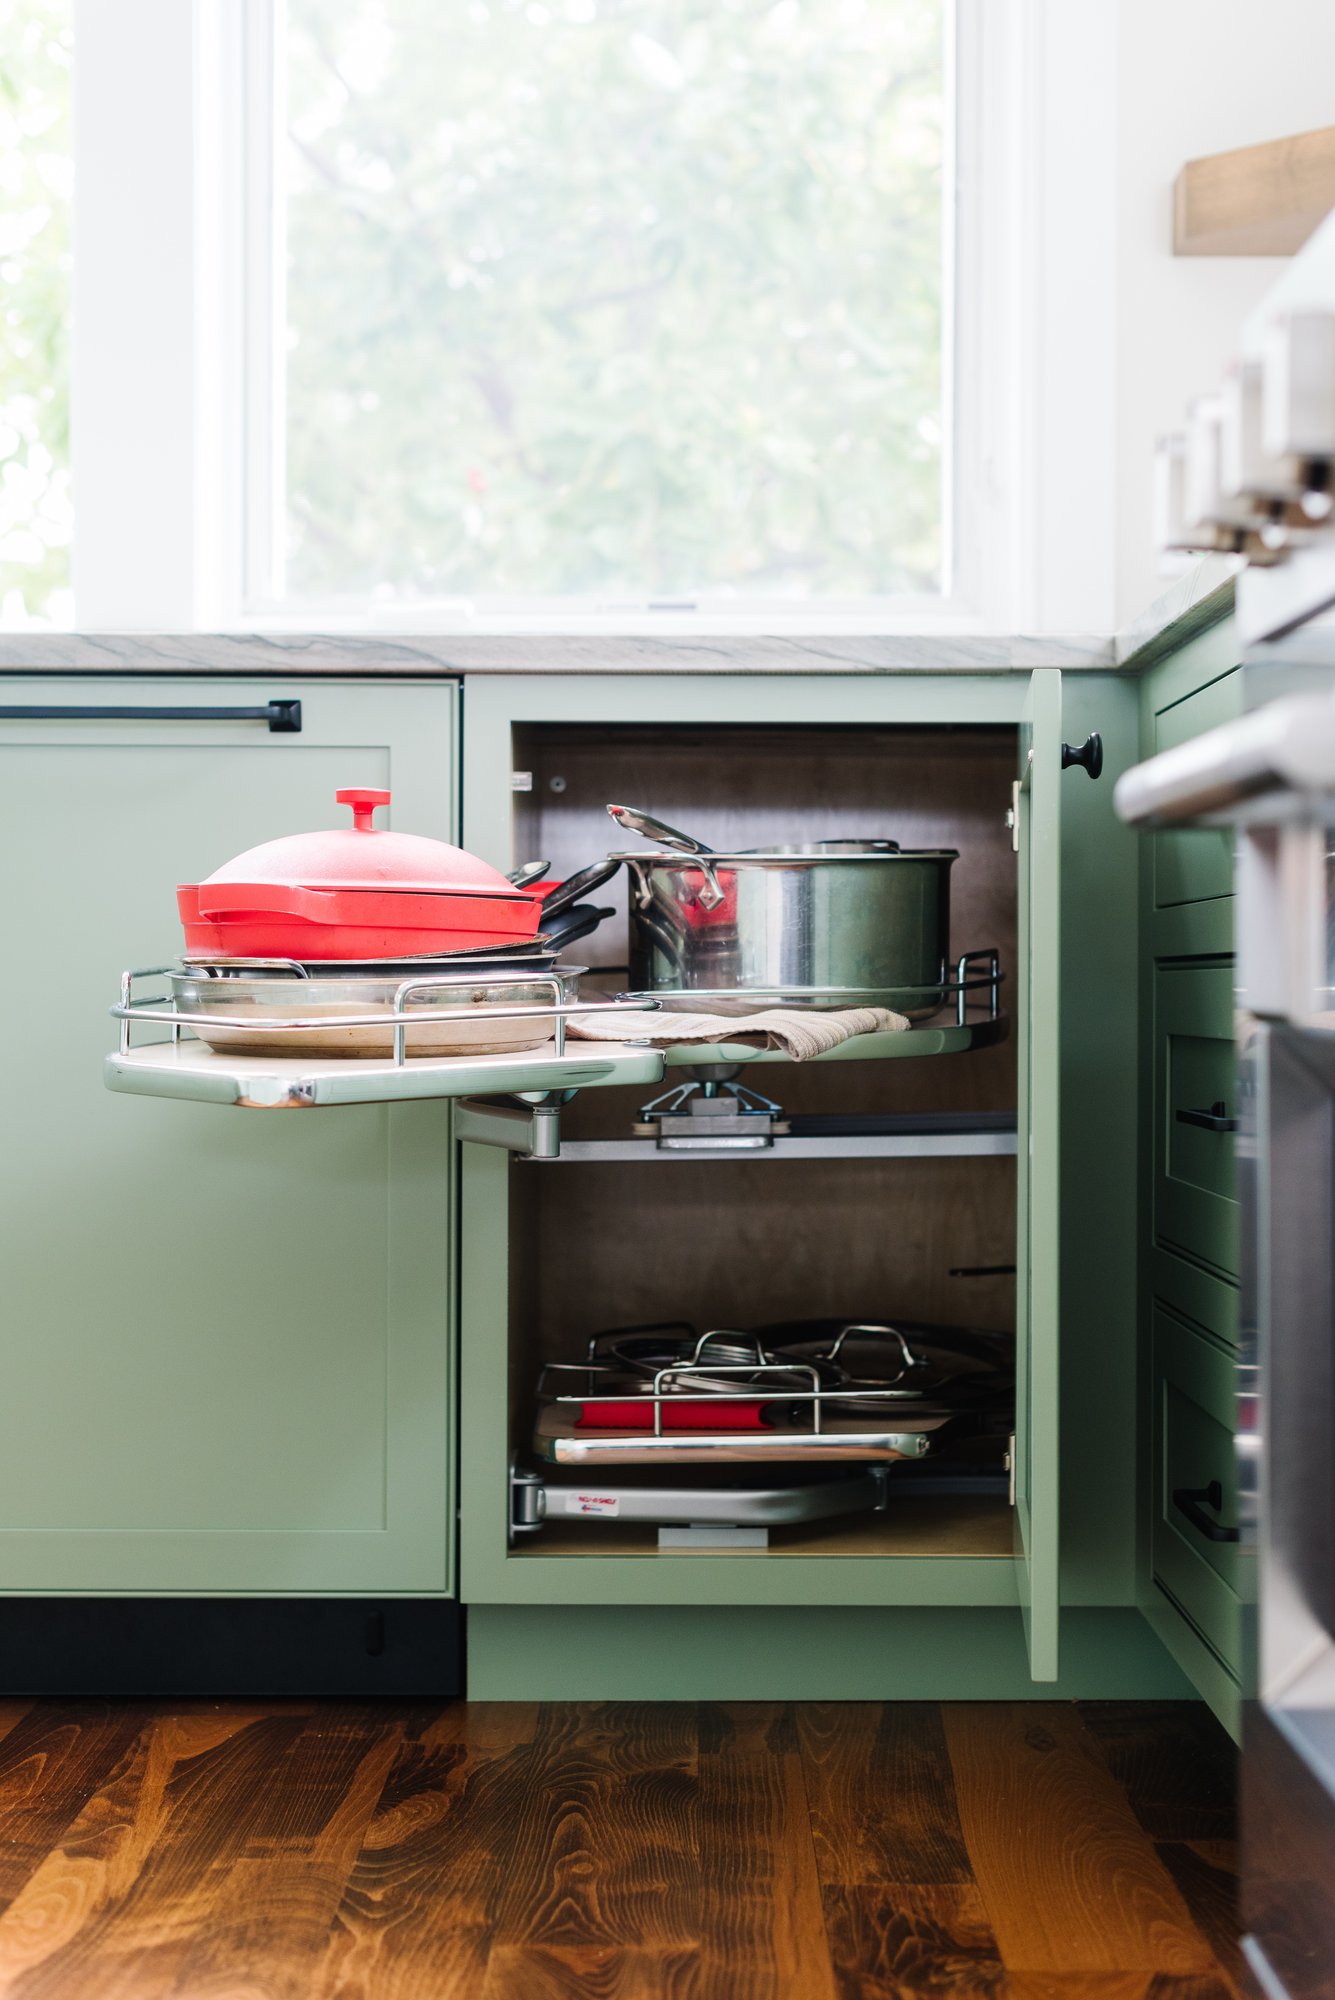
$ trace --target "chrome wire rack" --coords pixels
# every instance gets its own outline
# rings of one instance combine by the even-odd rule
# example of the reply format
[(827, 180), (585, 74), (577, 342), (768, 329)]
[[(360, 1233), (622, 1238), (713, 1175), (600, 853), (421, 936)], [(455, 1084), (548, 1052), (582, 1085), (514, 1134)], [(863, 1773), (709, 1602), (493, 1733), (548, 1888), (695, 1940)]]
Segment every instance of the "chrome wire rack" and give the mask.
[[(664, 1407), (684, 1399), (696, 1404), (716, 1398), (762, 1399), (789, 1405), (811, 1405), (812, 1431), (820, 1436), (826, 1412), (837, 1414), (839, 1404), (879, 1404), (900, 1408), (922, 1400), (922, 1392), (909, 1378), (926, 1364), (896, 1328), (852, 1322), (843, 1328), (827, 1353), (810, 1362), (794, 1358), (773, 1359), (756, 1335), (714, 1329), (700, 1335), (690, 1359), (670, 1361), (646, 1376), (647, 1387), (628, 1380), (624, 1364), (598, 1355), (596, 1339), (585, 1362), (544, 1364), (539, 1377), (537, 1397), (548, 1404), (582, 1406), (594, 1399), (644, 1405), (652, 1411), (652, 1435), (662, 1437)], [(898, 1350), (901, 1366), (887, 1382), (850, 1381), (844, 1386), (831, 1386), (822, 1379), (818, 1360), (837, 1367), (844, 1342), (851, 1336), (883, 1338)], [(723, 1340), (753, 1349), (745, 1360), (726, 1361), (708, 1353), (709, 1345)], [(584, 1390), (551, 1389), (548, 1377), (578, 1375), (585, 1377)]]
[[(673, 1010), (711, 1006), (723, 1011), (738, 1012), (784, 1006), (832, 1008), (876, 1005), (894, 1009), (896, 997), (916, 1003), (925, 989), (922, 984), (904, 988), (820, 987), (778, 984), (764, 987), (668, 988), (618, 994), (618, 1001), (628, 1003), (654, 999)], [(930, 988), (942, 994), (941, 1005), (953, 1000), (956, 1026), (965, 1027), (975, 1022), (995, 1023), (1001, 1019), (1001, 988), (1004, 983), (998, 948), (990, 947), (958, 955), (953, 976)]]
[[(166, 1025), (173, 1045), (179, 1044), (184, 1032), (197, 1033), (201, 1026), (235, 1030), (239, 1024), (235, 1013), (212, 1014), (202, 1009), (181, 1010), (168, 992), (134, 997), (135, 982), (170, 976), (177, 969), (171, 965), (126, 970), (121, 974), (119, 1002), (108, 1010), (120, 1023), (119, 1052), (130, 1053), (135, 1024)], [(407, 978), (396, 989), (390, 1007), (373, 1013), (336, 1015), (338, 1028), (392, 1029), (394, 1067), (403, 1067), (407, 1060), (407, 1029), (459, 1021), (459, 1008), (407, 1007), (413, 995), (476, 989), (480, 981), (476, 970)], [(559, 975), (525, 974), (522, 984), (547, 988), (552, 994), (551, 1002), (516, 1006), (481, 1003), (467, 1008), (469, 1021), (541, 1019), (553, 1023), (556, 1055), (564, 1055), (566, 1023), (570, 1016), (600, 1013), (632, 1014), (654, 1012), (659, 1004), (652, 998), (606, 1001), (564, 1001), (564, 982)], [(295, 1035), (329, 1029), (331, 1015), (266, 1014), (263, 1021), (264, 1034)], [(488, 974), (486, 985), (504, 984), (504, 979)], [(289, 969), (299, 975), (303, 969), (294, 962)]]

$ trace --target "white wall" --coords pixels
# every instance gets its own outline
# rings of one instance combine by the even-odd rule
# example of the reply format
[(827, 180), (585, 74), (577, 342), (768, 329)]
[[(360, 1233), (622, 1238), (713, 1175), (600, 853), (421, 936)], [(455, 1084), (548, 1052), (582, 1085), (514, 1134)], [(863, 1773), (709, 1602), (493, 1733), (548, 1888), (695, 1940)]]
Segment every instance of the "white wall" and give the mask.
[(1211, 389), (1238, 348), (1242, 321), (1284, 266), (1274, 258), (1174, 258), (1171, 246), (1171, 195), (1174, 178), (1188, 158), (1280, 137), (1335, 122), (1335, 5), (1325, 0), (1180, 0), (1118, 0), (1116, 577), (1117, 623), (1123, 624), (1164, 588), (1166, 579), (1152, 546), (1151, 467), (1156, 435), (1179, 425), (1187, 398)]

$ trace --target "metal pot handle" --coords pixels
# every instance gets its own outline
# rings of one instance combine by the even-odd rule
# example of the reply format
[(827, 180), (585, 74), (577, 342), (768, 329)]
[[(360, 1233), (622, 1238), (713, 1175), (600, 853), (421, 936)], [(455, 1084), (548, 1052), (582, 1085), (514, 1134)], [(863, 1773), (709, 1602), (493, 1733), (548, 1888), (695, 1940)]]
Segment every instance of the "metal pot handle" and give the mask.
[(698, 858), (706, 881), (696, 900), (705, 911), (717, 908), (724, 900), (725, 892), (720, 888), (714, 868), (707, 858), (714, 851), (697, 838), (681, 831), (638, 808), (608, 803), (607, 811), (616, 823), (624, 829), (650, 839), (656, 839), (665, 845)]

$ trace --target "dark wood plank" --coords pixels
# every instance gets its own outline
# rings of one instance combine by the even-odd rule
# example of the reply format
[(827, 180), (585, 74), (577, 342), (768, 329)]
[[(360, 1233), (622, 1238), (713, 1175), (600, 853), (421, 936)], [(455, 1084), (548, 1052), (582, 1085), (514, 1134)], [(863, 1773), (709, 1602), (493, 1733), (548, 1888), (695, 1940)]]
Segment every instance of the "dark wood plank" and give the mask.
[(913, 1884), (967, 1884), (972, 1878), (955, 1801), (954, 1785), (939, 1705), (922, 1703), (832, 1703), (799, 1705), (795, 1712), (817, 1864), (823, 1884), (876, 1887), (887, 1882)]
[(309, 1970), (308, 2000), (478, 2000), (484, 1983), (496, 1914), (525, 1797), (538, 1711), (528, 1704), (454, 1704), (402, 1744), (353, 1863), (323, 1955)]
[(840, 2000), (918, 2000), (918, 1996), (958, 1996), (958, 2000), (1006, 2000), (1006, 1978), (986, 1909), (974, 1885), (847, 1887), (827, 1885), (824, 1891), (825, 1920)]
[(1248, 1978), (1239, 1946), (1240, 1922), (1237, 1844), (1233, 1841), (1157, 1842), (1157, 1852), (1176, 1883), (1196, 1925), (1209, 1942), (1223, 1972), (1236, 1984)]
[(243, 1840), (246, 1821), (282, 1752), (303, 1727), (304, 1713), (262, 1715), (230, 1708), (201, 1708), (166, 1716), (138, 1729), (115, 1770), (109, 1774), (0, 1919), (0, 1990), (8, 2000), (67, 2000), (71, 1994), (96, 1994), (99, 2000), (155, 2000), (168, 1993), (197, 1928), (206, 1921), (224, 1866)]
[(39, 1703), (16, 1717), (0, 1741), (0, 1909), (7, 1905), (51, 1850), (56, 1847), (73, 1819), (122, 1758), (151, 1719), (152, 1712), (144, 1707), (103, 1703)]
[(797, 1733), (790, 1711), (780, 1704), (726, 1704), (701, 1709), (699, 1775), (699, 1891), (696, 1912), (701, 1948), (698, 2000), (834, 2000), (837, 1992), (830, 1960)]
[(643, 1949), (593, 1945), (564, 1946), (498, 1946), (491, 1955), (483, 2000), (701, 2000), (699, 1955), (692, 1947)]
[(1237, 1749), (1205, 1706), (1199, 1702), (1159, 1703), (1081, 1703), (1080, 1714), (1142, 1826), (1156, 1840), (1234, 1839), (1236, 1833)]
[(32, 1700), (7, 1698), (0, 1701), (0, 1739), (4, 1738), (37, 1704)]
[(496, 1945), (581, 1946), (585, 1945), (684, 1946), (694, 1945), (697, 1925), (696, 1712), (690, 1704), (615, 1704), (543, 1706), (526, 1776), (495, 1934)]
[(241, 1855), (228, 1870), (170, 1989), (176, 2000), (202, 2000), (210, 1994), (254, 1993), (268, 2000), (306, 2000), (312, 1967), (321, 1956), (368, 1826), (402, 1744), (403, 1726), (383, 1711), (330, 1708), (315, 1716), (280, 1758), (247, 1833)]
[(1214, 1955), (1192, 1922), (1184, 1901), (1072, 1706), (963, 1703), (944, 1710), (960, 1818), (968, 1851), (1006, 1966), (1015, 1971), (1202, 1974), (1215, 1971)]

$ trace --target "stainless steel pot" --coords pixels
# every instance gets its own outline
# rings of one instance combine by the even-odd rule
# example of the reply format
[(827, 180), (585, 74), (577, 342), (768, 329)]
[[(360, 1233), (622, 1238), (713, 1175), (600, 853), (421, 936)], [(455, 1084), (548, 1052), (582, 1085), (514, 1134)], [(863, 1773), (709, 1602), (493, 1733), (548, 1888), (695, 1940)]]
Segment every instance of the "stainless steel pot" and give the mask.
[(710, 996), (710, 1007), (742, 994), (817, 1006), (883, 1004), (916, 1020), (936, 1013), (945, 1000), (949, 949), (949, 874), (956, 850), (902, 850), (888, 840), (797, 843), (734, 853), (717, 853), (634, 808), (608, 806), (618, 824), (666, 842), (664, 850), (619, 853), (630, 874), (630, 984), (638, 991), (669, 996)]
[[(392, 1055), (395, 995), (418, 973), (408, 961), (333, 974), (277, 961), (268, 966), (189, 965), (168, 975), (173, 1001), (184, 1018), (197, 1017), (195, 1032), (215, 1050), (243, 1049), (254, 1054), (368, 1058)], [(479, 979), (453, 972), (442, 977), (440, 962), (427, 960), (421, 966), (421, 978), (436, 981), (406, 994), (402, 1006), (411, 1023), (404, 1032), (408, 1057), (508, 1052), (541, 1046), (553, 1036), (550, 1018), (494, 1018), (476, 1010), (487, 1007), (548, 1007), (558, 999), (552, 980), (558, 981), (562, 1003), (575, 997), (581, 968), (565, 967), (543, 976), (513, 977), (493, 973)], [(293, 1020), (310, 1025), (280, 1029), (276, 1023)], [(423, 1013), (443, 1017), (414, 1022), (410, 1017)]]

